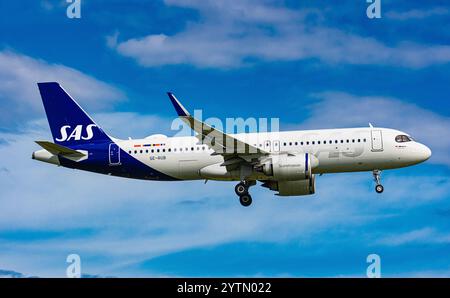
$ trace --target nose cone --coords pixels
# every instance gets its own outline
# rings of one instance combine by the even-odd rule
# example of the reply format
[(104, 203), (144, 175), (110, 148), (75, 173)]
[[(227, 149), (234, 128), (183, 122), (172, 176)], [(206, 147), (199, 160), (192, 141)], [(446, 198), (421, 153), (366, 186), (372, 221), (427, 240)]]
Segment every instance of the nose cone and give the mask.
[(432, 154), (431, 149), (426, 146), (422, 144), (420, 146), (419, 155), (419, 159), (421, 162), (424, 161), (428, 160), (431, 156)]

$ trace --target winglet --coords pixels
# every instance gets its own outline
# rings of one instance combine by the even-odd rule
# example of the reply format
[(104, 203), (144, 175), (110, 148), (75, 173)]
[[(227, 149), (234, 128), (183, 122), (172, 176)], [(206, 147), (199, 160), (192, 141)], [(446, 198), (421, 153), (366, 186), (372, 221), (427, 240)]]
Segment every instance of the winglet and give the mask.
[(179, 117), (186, 117), (190, 116), (189, 112), (185, 109), (177, 99), (173, 93), (169, 92), (167, 92), (168, 95)]

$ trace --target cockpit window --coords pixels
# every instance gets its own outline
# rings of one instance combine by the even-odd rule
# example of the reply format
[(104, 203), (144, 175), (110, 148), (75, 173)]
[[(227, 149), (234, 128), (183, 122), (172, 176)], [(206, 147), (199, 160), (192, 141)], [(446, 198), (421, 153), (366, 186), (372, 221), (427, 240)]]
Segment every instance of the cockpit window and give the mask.
[(412, 138), (406, 135), (399, 135), (395, 137), (395, 141), (400, 143), (403, 142), (408, 142), (412, 141)]

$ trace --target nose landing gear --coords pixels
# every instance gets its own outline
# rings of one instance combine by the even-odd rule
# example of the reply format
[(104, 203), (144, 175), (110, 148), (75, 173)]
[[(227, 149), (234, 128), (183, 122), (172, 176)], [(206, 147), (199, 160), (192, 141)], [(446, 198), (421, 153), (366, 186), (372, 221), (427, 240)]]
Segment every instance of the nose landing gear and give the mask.
[(238, 196), (239, 196), (239, 200), (242, 206), (246, 207), (250, 206), (252, 202), (252, 198), (248, 191), (249, 187), (255, 185), (257, 181), (246, 181), (244, 180), (235, 186), (235, 191)]
[(378, 193), (382, 193), (384, 191), (384, 187), (381, 184), (381, 170), (373, 170), (373, 174), (374, 180), (376, 183), (375, 191)]

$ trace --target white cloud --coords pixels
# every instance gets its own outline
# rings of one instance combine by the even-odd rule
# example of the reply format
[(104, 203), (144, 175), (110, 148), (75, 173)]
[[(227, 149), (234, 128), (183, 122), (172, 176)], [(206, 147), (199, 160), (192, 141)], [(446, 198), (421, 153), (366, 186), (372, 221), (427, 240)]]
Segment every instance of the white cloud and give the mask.
[(255, 61), (291, 61), (316, 58), (329, 63), (369, 64), (396, 65), (415, 68), (450, 62), (450, 46), (422, 45), (401, 41), (395, 46), (388, 46), (372, 38), (361, 36), (324, 26), (319, 22), (310, 22), (311, 16), (320, 19), (320, 13), (315, 10), (296, 11), (278, 6), (269, 1), (259, 1), (247, 0), (231, 6), (225, 1), (165, 0), (167, 5), (186, 7), (198, 10), (201, 16), (198, 22), (189, 23), (184, 31), (171, 35), (160, 33), (118, 42), (116, 34), (108, 38), (108, 44), (115, 47), (120, 54), (136, 59), (140, 65), (151, 67), (155, 66), (177, 64), (191, 64), (198, 67), (231, 68), (249, 65)]
[(182, 122), (177, 118), (172, 119), (161, 117), (157, 115), (143, 115), (132, 112), (111, 112), (109, 113), (98, 113), (93, 115), (93, 120), (109, 134), (114, 137), (122, 139), (126, 139), (130, 137), (134, 139), (147, 137), (153, 134), (165, 134), (168, 136), (174, 136), (177, 132), (170, 129), (173, 122), (177, 123)]
[[(258, 186), (253, 189), (254, 205), (249, 210), (240, 206), (234, 193), (232, 183), (210, 181), (205, 186), (202, 181), (180, 182), (153, 182), (124, 179), (61, 168), (31, 160), (31, 152), (39, 148), (32, 140), (50, 138), (46, 120), (40, 119), (29, 123), (29, 129), (23, 134), (0, 133), (0, 184), (0, 232), (41, 231), (65, 232), (64, 237), (28, 241), (26, 237), (21, 240), (0, 239), (0, 263), (3, 267), (20, 271), (28, 275), (64, 276), (65, 258), (69, 253), (79, 253), (84, 261), (83, 272), (107, 275), (141, 275), (149, 272), (124, 271), (145, 260), (175, 252), (201, 247), (207, 247), (237, 241), (274, 242), (281, 243), (292, 240), (307, 243), (321, 239), (331, 231), (339, 231), (344, 238), (347, 230), (399, 216), (409, 209), (442, 200), (450, 189), (449, 177), (421, 175), (406, 177), (388, 175), (383, 182), (386, 188), (383, 200), (376, 199), (369, 173), (361, 173), (324, 176), (317, 179), (318, 195), (300, 198), (277, 198), (269, 191)], [(303, 124), (316, 128), (320, 125), (342, 126), (364, 124), (369, 119), (376, 124), (390, 123), (396, 126), (402, 124), (411, 125), (415, 122), (411, 118), (393, 123), (390, 111), (404, 111), (436, 125), (442, 125), (443, 118), (413, 105), (403, 103), (395, 99), (379, 97), (358, 97), (343, 93), (330, 93), (317, 94), (319, 101), (311, 107), (311, 118)], [(113, 135), (124, 137), (133, 132), (143, 136), (170, 126), (170, 119), (127, 113), (102, 113), (93, 116), (100, 125)], [(378, 116), (373, 111), (374, 104), (389, 113), (385, 116)], [(76, 232), (81, 229), (93, 231), (84, 235)], [(417, 234), (403, 236), (405, 243)], [(432, 127), (420, 127), (427, 132), (433, 131)], [(426, 239), (427, 234), (419, 234), (419, 239)], [(347, 109), (335, 109), (344, 105)], [(134, 123), (132, 127), (127, 127), (130, 122)], [(352, 117), (342, 117), (348, 113)]]
[(67, 1), (68, 0), (40, 0), (40, 6), (43, 10), (47, 12), (51, 12), (57, 9), (61, 11), (65, 11), (68, 5), (69, 5)]
[(400, 278), (449, 278), (450, 276), (450, 268), (443, 266), (444, 268), (440, 270), (439, 269), (435, 270), (411, 271), (398, 273), (393, 275), (389, 275), (389, 277)]
[(119, 32), (117, 31), (115, 31), (112, 35), (106, 36), (106, 43), (109, 48), (115, 48), (117, 45), (119, 36)]
[(391, 235), (382, 238), (377, 241), (380, 244), (390, 246), (396, 246), (414, 243), (422, 243), (429, 244), (436, 243), (441, 244), (450, 243), (450, 234), (443, 234), (438, 232), (434, 229), (429, 227), (419, 229), (410, 231), (403, 233), (398, 233)]
[[(47, 129), (33, 122), (33, 130), (21, 135), (0, 133), (0, 138), (7, 142), (0, 146), (1, 166), (9, 170), (0, 174), (0, 211), (0, 231), (54, 231), (65, 232), (64, 237), (28, 241), (26, 237), (20, 241), (0, 239), (0, 263), (3, 267), (20, 271), (29, 275), (52, 276), (63, 276), (66, 264), (65, 257), (70, 253), (79, 253), (84, 260), (84, 272), (108, 275), (144, 274), (137, 271), (130, 272), (122, 271), (130, 265), (155, 257), (178, 251), (239, 241), (283, 242), (293, 239), (307, 243), (318, 235), (348, 226), (352, 228), (397, 215), (396, 207), (401, 214), (407, 209), (441, 199), (443, 193), (449, 192), (450, 182), (442, 183), (435, 177), (418, 176), (414, 178), (398, 177), (385, 180), (386, 195), (383, 200), (376, 199), (372, 187), (370, 174), (364, 173), (323, 176), (318, 179), (318, 194), (310, 197), (296, 198), (277, 198), (271, 192), (258, 186), (253, 189), (254, 205), (249, 209), (240, 206), (234, 193), (232, 183), (210, 181), (205, 186), (202, 181), (184, 182), (151, 182), (118, 178), (61, 168), (31, 160), (31, 151), (38, 149), (32, 140), (50, 137)], [(408, 203), (404, 202), (405, 193), (393, 191), (420, 182), (430, 185), (435, 191), (425, 194), (418, 192), (408, 195)], [(119, 115), (112, 114), (111, 119), (104, 113), (104, 123), (114, 123), (120, 126)], [(138, 123), (146, 123), (147, 116), (140, 120), (138, 115), (131, 115)], [(85, 235), (76, 233), (80, 228), (94, 231)]]
[[(433, 152), (430, 162), (450, 165), (450, 157), (448, 153), (450, 150), (450, 139), (446, 138), (450, 133), (450, 118), (431, 111), (411, 103), (400, 100), (396, 98), (377, 96), (359, 96), (342, 92), (326, 92), (313, 95), (317, 102), (310, 106), (310, 117), (299, 126), (303, 129), (309, 129), (341, 127), (368, 126), (369, 121), (375, 126), (391, 128), (402, 130), (410, 134), (419, 141), (429, 146)], [(300, 127), (292, 125), (288, 127)]]
[(0, 108), (1, 112), (0, 123), (0, 128), (11, 128), (24, 122), (24, 119), (29, 119), (39, 114), (44, 113), (40, 96), (36, 82), (55, 81), (60, 82), (67, 91), (83, 105), (88, 106), (90, 110), (94, 110), (107, 107), (111, 104), (125, 98), (125, 95), (115, 87), (83, 73), (75, 69), (59, 64), (54, 64), (28, 56), (7, 50), (0, 51)]
[(47, 0), (43, 0), (39, 2), (41, 3), (40, 4), (43, 9), (47, 11), (52, 11), (54, 8), (54, 4)]
[(434, 8), (426, 9), (415, 9), (404, 11), (389, 11), (385, 13), (385, 16), (391, 19), (400, 20), (400, 21), (411, 20), (419, 20), (431, 17), (445, 16), (449, 14), (450, 13), (449, 9), (448, 9), (444, 7), (432, 7)]

